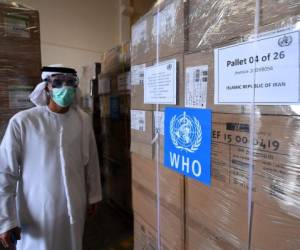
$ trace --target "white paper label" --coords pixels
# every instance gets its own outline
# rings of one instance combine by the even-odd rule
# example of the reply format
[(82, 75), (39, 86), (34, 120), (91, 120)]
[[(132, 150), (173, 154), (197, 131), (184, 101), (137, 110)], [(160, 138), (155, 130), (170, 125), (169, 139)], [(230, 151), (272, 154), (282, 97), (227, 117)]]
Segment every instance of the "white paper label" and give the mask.
[(200, 66), (190, 67), (186, 68), (185, 81), (185, 107), (198, 108), (206, 108), (207, 94), (208, 72), (208, 67), (207, 65), (204, 65)]
[(132, 46), (137, 46), (137, 45), (146, 41), (147, 41), (147, 21), (145, 20), (143, 21), (142, 21), (133, 26), (132, 31)]
[(249, 103), (253, 101), (257, 104), (269, 105), (298, 103), (300, 101), (299, 94), (299, 30), (294, 30), (291, 29), (283, 31), (275, 31), (259, 37), (257, 41), (251, 40), (247, 42), (214, 50), (215, 62), (215, 104), (238, 104)]
[(143, 85), (144, 83), (144, 70), (146, 66), (146, 64), (140, 64), (142, 65), (137, 65), (131, 66), (131, 85)]
[(144, 103), (149, 104), (176, 104), (176, 59), (166, 61), (153, 66), (147, 67), (144, 72)]
[[(180, 6), (179, 7), (180, 1), (176, 1), (168, 5), (163, 9), (159, 12), (159, 34), (162, 40), (163, 39), (167, 39), (174, 34), (174, 30), (179, 27), (176, 27), (176, 16)], [(157, 12), (154, 16), (153, 20), (152, 31), (152, 36), (155, 37), (157, 36)]]
[(102, 78), (100, 79), (99, 80), (99, 94), (105, 94), (110, 92), (110, 79), (108, 78)]
[(118, 75), (118, 80), (117, 78), (118, 86), (118, 90), (130, 90), (130, 87), (131, 83), (130, 85), (131, 79), (130, 72), (128, 72)]
[(135, 110), (131, 110), (131, 129), (132, 129), (144, 132), (146, 129), (146, 121), (145, 117), (146, 113), (145, 111)]
[(4, 17), (4, 26), (6, 35), (9, 36), (19, 37), (26, 38), (30, 38), (30, 29), (28, 29), (29, 23), (29, 17), (27, 16), (16, 15), (18, 14), (14, 15), (8, 15)]
[(155, 124), (155, 128), (156, 132), (158, 130), (160, 135), (164, 135), (164, 112), (160, 111), (154, 111)]
[(13, 86), (9, 87), (9, 108), (12, 109), (24, 109), (33, 107), (33, 105), (30, 100), (29, 96), (33, 89), (33, 87), (23, 86)]

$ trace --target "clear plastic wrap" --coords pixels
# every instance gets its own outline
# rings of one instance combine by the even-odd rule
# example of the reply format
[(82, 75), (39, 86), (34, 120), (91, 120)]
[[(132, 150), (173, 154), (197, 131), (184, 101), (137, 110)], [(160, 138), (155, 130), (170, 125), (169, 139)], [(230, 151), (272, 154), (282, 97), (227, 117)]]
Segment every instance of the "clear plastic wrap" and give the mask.
[(102, 174), (104, 189), (104, 194), (105, 198), (111, 201), (129, 213), (131, 213), (131, 167), (130, 144), (130, 71), (130, 43), (126, 42), (107, 51), (104, 55), (104, 59), (102, 65), (102, 71), (99, 77), (98, 88), (101, 122), (101, 134), (99, 140), (101, 143), (101, 148), (103, 160), (102, 169)]
[[(136, 65), (156, 61), (157, 57), (157, 36), (159, 36), (159, 57), (162, 58), (182, 53), (184, 52), (184, 36), (185, 24), (184, 17), (185, 5), (183, 0), (166, 0), (164, 1), (158, 1), (149, 12), (134, 24), (132, 28), (131, 65)], [(157, 16), (159, 13), (159, 25), (157, 25)]]
[(103, 75), (108, 74), (106, 75), (112, 74), (121, 73), (129, 70), (130, 66), (130, 42), (125, 42), (113, 48), (104, 53), (102, 65), (102, 73)]
[(41, 57), (40, 44), (40, 36), (39, 13), (22, 5), (12, 1), (7, 1), (4, 3), (0, 2), (0, 142), (9, 119), (20, 110), (32, 107), (32, 105), (29, 100), (28, 95), (32, 90), (36, 84), (40, 82)]
[[(182, 107), (207, 108), (213, 110), (212, 153), (212, 183), (210, 187), (184, 177), (179, 191), (175, 192), (170, 183), (171, 178), (179, 178), (178, 174), (167, 179), (161, 178), (164, 170), (156, 166), (157, 159), (163, 165), (164, 137), (161, 133), (154, 147), (150, 140), (139, 142), (139, 148), (131, 148), (135, 155), (141, 155), (149, 160), (140, 160), (133, 156), (133, 167), (141, 161), (158, 174), (155, 179), (151, 179), (151, 188), (146, 174), (139, 174), (139, 183), (145, 189), (155, 194), (157, 206), (152, 206), (157, 217), (148, 219), (140, 208), (134, 205), (135, 215), (149, 225), (156, 219), (156, 232), (154, 249), (187, 249), (191, 250), (214, 249), (260, 249), (264, 250), (283, 249), (299, 249), (300, 215), (299, 208), (300, 202), (299, 125), (299, 100), (290, 103), (283, 101), (284, 90), (272, 101), (266, 93), (261, 98), (259, 88), (263, 82), (279, 88), (287, 85), (282, 82), (265, 82), (270, 80), (264, 77), (262, 63), (271, 59), (268, 53), (272, 51), (273, 60), (280, 58), (280, 52), (294, 41), (299, 43), (297, 36), (291, 39), (288, 32), (295, 32), (299, 35), (300, 2), (295, 0), (247, 0), (243, 1), (229, 0), (177, 0), (172, 1), (157, 1), (153, 8), (133, 27), (132, 40), (132, 67), (139, 67), (144, 64), (148, 66), (169, 59), (176, 59), (178, 67), (177, 76), (177, 106)], [(240, 44), (248, 44), (249, 63), (253, 63), (253, 70), (248, 72), (235, 71), (248, 81), (249, 91), (244, 95), (245, 101), (216, 104), (216, 77), (217, 66), (216, 49), (236, 47)], [(175, 231), (173, 221), (165, 215), (164, 200), (175, 200), (183, 194), (181, 223), (182, 228), (176, 228), (181, 234), (182, 244), (166, 245), (166, 234)], [(143, 82), (131, 88), (133, 92), (131, 102), (137, 110), (155, 111), (155, 105), (143, 104)], [(274, 62), (274, 74), (285, 73), (287, 68), (291, 68), (290, 85), (299, 84), (299, 66), (291, 61), (281, 65)], [(227, 67), (231, 64), (235, 66), (244, 64), (238, 57), (245, 54), (242, 49), (238, 52), (232, 50), (232, 61), (227, 62)], [(270, 48), (260, 42), (277, 36), (276, 45), (283, 49), (274, 52), (271, 42)], [(299, 44), (296, 44), (293, 52), (296, 58), (299, 51)], [(165, 6), (177, 6), (170, 10), (171, 14), (165, 10)], [(145, 192), (139, 198), (144, 197), (146, 204), (149, 193)], [(141, 130), (133, 132), (145, 136), (145, 131)], [(157, 133), (152, 120), (153, 137)], [(234, 89), (229, 97), (238, 96)], [(158, 20), (162, 22), (151, 27)], [(256, 55), (262, 56), (256, 61)], [(164, 107), (160, 105), (159, 109), (163, 111)], [(143, 39), (137, 39), (142, 34)], [(175, 214), (169, 207), (169, 212)], [(200, 79), (198, 71), (202, 74)], [(257, 101), (265, 99), (270, 101)], [(135, 143), (136, 137), (131, 141)], [(178, 59), (183, 56), (183, 60)]]

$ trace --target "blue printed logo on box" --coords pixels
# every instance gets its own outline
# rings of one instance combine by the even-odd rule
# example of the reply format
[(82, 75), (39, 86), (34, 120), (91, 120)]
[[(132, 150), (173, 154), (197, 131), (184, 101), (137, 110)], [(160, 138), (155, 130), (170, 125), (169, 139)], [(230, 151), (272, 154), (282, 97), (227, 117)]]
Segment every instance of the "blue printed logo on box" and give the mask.
[(179, 108), (165, 108), (165, 133), (164, 156), (164, 165), (169, 168), (179, 173), (197, 180), (209, 186), (211, 182), (211, 141), (212, 119), (212, 114), (211, 110), (205, 109)]

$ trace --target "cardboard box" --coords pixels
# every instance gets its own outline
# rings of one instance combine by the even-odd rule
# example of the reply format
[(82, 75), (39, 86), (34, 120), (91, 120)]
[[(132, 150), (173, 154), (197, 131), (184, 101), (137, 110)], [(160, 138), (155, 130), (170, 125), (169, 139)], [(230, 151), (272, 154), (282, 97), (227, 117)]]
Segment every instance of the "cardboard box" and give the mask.
[[(183, 249), (184, 223), (183, 216), (176, 215), (162, 204), (161, 204), (159, 208), (159, 215), (161, 238), (170, 244), (167, 245), (171, 249)], [(132, 186), (133, 206), (134, 214), (140, 217), (148, 224), (157, 231), (157, 208), (156, 195), (152, 193), (148, 190), (139, 185), (134, 181)]]
[(144, 85), (133, 85), (131, 91), (131, 109), (133, 109), (146, 110), (151, 111), (155, 109), (155, 105), (151, 104), (144, 104)]
[(196, 222), (191, 219), (188, 219), (186, 225), (186, 248), (184, 249), (191, 250), (205, 250), (209, 249), (220, 250), (237, 250), (237, 248), (236, 248), (227, 242), (222, 239), (219, 235), (215, 235), (210, 231), (206, 228), (200, 224)]
[(146, 110), (150, 111), (155, 109), (155, 106), (151, 104), (144, 104), (144, 71), (145, 67), (151, 66), (153, 62), (149, 62), (147, 63), (132, 65), (131, 68), (131, 73), (132, 71), (131, 78), (131, 109)]
[[(248, 212), (249, 166), (249, 146), (250, 116), (246, 115), (213, 113), (212, 148), (212, 186), (209, 188), (192, 180), (188, 180), (187, 193), (187, 215), (220, 238), (239, 249), (246, 245), (248, 236), (247, 225)], [(297, 156), (299, 117), (261, 115), (256, 117), (255, 121), (254, 156), (254, 173), (252, 177), (252, 198), (254, 203), (272, 211), (277, 211), (297, 220), (300, 218), (298, 206), (299, 202), (299, 160)]]
[(171, 171), (164, 167), (160, 166), (159, 171), (159, 193), (157, 190), (157, 175), (156, 162), (145, 158), (133, 152), (132, 157), (132, 179), (133, 201), (133, 207), (135, 214), (142, 218), (145, 222), (155, 229), (157, 228), (156, 221), (157, 223), (157, 195), (159, 195), (160, 205), (160, 227), (162, 239), (169, 243), (166, 245), (171, 249), (183, 249), (183, 240), (184, 224), (183, 220), (184, 212), (183, 208), (184, 204), (184, 187), (183, 176)]
[[(289, 197), (297, 196), (299, 184), (298, 178), (299, 172), (299, 160), (295, 155), (298, 138), (298, 131), (300, 119), (296, 116), (278, 116), (263, 115), (255, 117), (254, 121), (255, 127), (253, 161), (254, 159), (253, 192), (253, 196), (256, 201), (261, 200), (265, 205), (270, 199), (277, 202), (279, 207), (284, 204), (285, 200)], [(213, 114), (213, 125), (212, 138), (213, 142), (212, 167), (213, 178), (218, 178), (219, 181), (223, 180), (227, 182), (232, 186), (247, 191), (248, 187), (249, 155), (250, 129), (250, 115)], [(274, 202), (270, 204), (274, 206)]]
[(300, 240), (299, 236), (300, 228), (300, 220), (283, 213), (282, 213), (275, 208), (274, 207), (268, 208), (255, 204), (253, 210), (252, 233), (251, 245), (251, 249), (274, 250), (272, 249), (292, 250), (300, 248)]
[(1, 141), (9, 120), (13, 115), (22, 110), (33, 107), (33, 106), (28, 97), (29, 94), (40, 81), (41, 58), (39, 14), (37, 11), (30, 9), (18, 4), (17, 5), (0, 3), (0, 90), (0, 141)]
[(116, 74), (128, 71), (130, 68), (130, 42), (125, 42), (115, 47), (104, 53), (104, 56), (102, 64), (102, 69), (101, 73), (104, 74)]
[[(184, 9), (185, 1), (179, 0), (164, 0), (156, 3), (152, 9), (136, 23), (132, 26), (132, 43), (131, 60), (132, 64), (141, 64), (146, 62), (155, 60), (157, 57), (162, 58), (178, 54), (183, 53), (185, 44), (184, 39), (184, 31), (185, 27), (184, 22)], [(158, 9), (159, 11), (159, 36), (157, 32), (157, 21)]]
[[(134, 250), (140, 250), (142, 249), (147, 250), (151, 250), (158, 249), (157, 235), (157, 231), (154, 229), (148, 224), (140, 217), (136, 214), (134, 216)], [(160, 249), (165, 250), (172, 250), (172, 245), (161, 238)]]
[[(159, 167), (160, 194), (161, 204), (163, 205), (175, 214), (179, 216), (182, 214), (184, 203), (184, 180), (183, 176), (176, 173), (162, 166)], [(144, 189), (147, 190), (153, 194), (157, 194), (157, 175), (156, 162), (145, 158), (137, 154), (133, 153), (132, 156), (132, 177), (133, 181), (139, 185)]]
[(146, 15), (141, 18), (132, 26), (131, 45), (131, 65), (141, 64), (147, 62), (148, 62), (154, 59), (154, 55), (151, 51), (151, 15), (152, 14), (148, 13)]
[(101, 95), (100, 98), (100, 103), (99, 101), (100, 107), (100, 112), (101, 112), (100, 114), (101, 118), (109, 118), (110, 116), (110, 96), (108, 95)]
[[(183, 53), (185, 44), (184, 32), (185, 27), (184, 22), (184, 6), (186, 1), (178, 0), (163, 0), (156, 4), (149, 13), (150, 23), (151, 26), (150, 29), (151, 34), (150, 35), (151, 40), (150, 51), (150, 58), (153, 57), (154, 61), (157, 57), (157, 49), (159, 59), (172, 56), (178, 54)], [(157, 33), (157, 24), (158, 8), (159, 10), (159, 36)]]
[[(1, 51), (0, 64), (1, 68), (0, 72), (1, 80), (7, 81), (3, 79), (15, 81), (17, 85), (25, 85), (29, 78), (40, 79), (41, 60), (40, 43), (40, 32), (39, 15), (38, 11), (27, 8), (21, 5), (17, 5), (0, 3), (0, 43)], [(22, 78), (22, 84), (17, 80)]]
[[(117, 103), (119, 107), (119, 112), (121, 117), (126, 119), (130, 120), (130, 93), (125, 91), (126, 92), (122, 92), (113, 95), (113, 98), (117, 98)], [(129, 120), (128, 123), (127, 127), (131, 126), (130, 125)], [(112, 117), (112, 119), (117, 119), (114, 117)]]
[(255, 1), (250, 0), (242, 1), (235, 0), (230, 2), (223, 0), (219, 1), (215, 0), (211, 1), (197, 0), (190, 0), (188, 10), (189, 8), (188, 28), (189, 26), (188, 37), (189, 51), (194, 51), (222, 46), (222, 44), (227, 43), (240, 41), (244, 34), (253, 30), (254, 26), (255, 8)]
[(142, 143), (131, 141), (130, 151), (142, 156), (147, 159), (148, 159), (152, 160), (154, 156), (154, 150), (155, 150), (153, 145), (149, 143), (148, 144), (144, 143)]
[(268, 26), (273, 24), (277, 22), (282, 24), (281, 25), (281, 26), (285, 24), (290, 24), (291, 18), (291, 17), (295, 17), (300, 14), (299, 13), (299, 9), (300, 7), (299, 2), (291, 0), (283, 1), (285, 2), (279, 1), (274, 2), (271, 0), (263, 0), (261, 3), (260, 18), (261, 26)]
[[(241, 41), (243, 37), (253, 32), (255, 23), (256, 8), (255, 1), (249, 0), (242, 1), (235, 0), (229, 2), (225, 0), (218, 1), (216, 0), (209, 1), (197, 0), (190, 0), (188, 10), (189, 8), (188, 28), (189, 27), (188, 37), (189, 51), (195, 51), (210, 48), (222, 47), (224, 43), (229, 44)], [(276, 28), (291, 24), (290, 18), (299, 14), (299, 4), (294, 1), (284, 1), (286, 2), (267, 0), (261, 1), (260, 13), (256, 13), (260, 18), (260, 30), (263, 26), (271, 28), (273, 23), (278, 22), (279, 26)]]
[(248, 218), (247, 212), (248, 196), (232, 188), (228, 185), (225, 185), (215, 180), (214, 179), (210, 188), (200, 183), (193, 180), (187, 180), (187, 184), (186, 188), (187, 192), (186, 199), (186, 209), (188, 218), (208, 229), (214, 235), (237, 248), (238, 249), (245, 249), (248, 241), (248, 226), (247, 222)]
[(254, 201), (261, 205), (267, 205), (271, 208), (279, 209), (281, 212), (289, 214), (296, 218), (300, 218), (299, 204), (300, 200), (300, 163), (298, 155), (299, 134), (300, 118), (297, 116), (291, 116), (287, 117), (283, 116), (276, 116), (275, 118), (271, 116), (266, 116), (260, 119), (260, 124), (258, 124), (256, 134), (264, 140), (260, 142), (263, 146), (269, 147), (271, 144), (271, 151), (270, 149), (263, 152), (254, 153), (255, 168), (254, 177), (254, 183), (257, 191), (254, 195)]
[(119, 161), (115, 158), (107, 158), (105, 155), (103, 159), (103, 164), (101, 167), (102, 180), (103, 188), (103, 195), (105, 199), (112, 201), (124, 210), (125, 210), (129, 213), (132, 213), (132, 209), (131, 186), (131, 174), (130, 159), (124, 159), (121, 161)]
[[(287, 213), (296, 217), (300, 217), (298, 206), (300, 197), (299, 188), (299, 158), (294, 156), (297, 155), (298, 135), (300, 120), (298, 116), (278, 116), (262, 115), (256, 117), (255, 121), (254, 148), (253, 156), (254, 166), (254, 170), (252, 178), (253, 188), (253, 199), (256, 203), (279, 209), (283, 212)], [(248, 192), (249, 160), (249, 146), (250, 136), (249, 115), (244, 115), (214, 114), (213, 122), (212, 173), (213, 177), (238, 189)]]
[(131, 141), (136, 142), (138, 142), (147, 144), (151, 144), (151, 142), (153, 138), (153, 114), (151, 111), (137, 110), (131, 110)]
[(102, 74), (99, 76), (98, 85), (98, 93), (101, 95), (106, 94), (110, 94), (108, 93), (112, 92), (113, 85), (112, 82), (112, 77), (110, 75), (106, 74)]
[(131, 89), (131, 78), (130, 71), (127, 71), (127, 72), (120, 74), (117, 76), (117, 90), (120, 91), (127, 91)]
[(129, 160), (130, 158), (130, 149), (128, 139), (110, 138), (103, 138), (102, 141), (102, 147), (103, 155), (108, 158), (112, 159), (119, 162), (124, 162)]

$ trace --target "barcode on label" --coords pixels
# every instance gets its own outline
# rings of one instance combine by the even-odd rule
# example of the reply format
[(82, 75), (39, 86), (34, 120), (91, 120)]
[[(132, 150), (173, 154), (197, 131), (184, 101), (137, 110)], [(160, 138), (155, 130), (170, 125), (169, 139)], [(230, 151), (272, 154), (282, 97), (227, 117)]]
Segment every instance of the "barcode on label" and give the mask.
[(195, 82), (199, 82), (200, 80), (200, 71), (198, 68), (195, 72), (194, 79)]
[(143, 119), (139, 119), (138, 123), (139, 125), (139, 129), (140, 131), (144, 131), (144, 120)]

